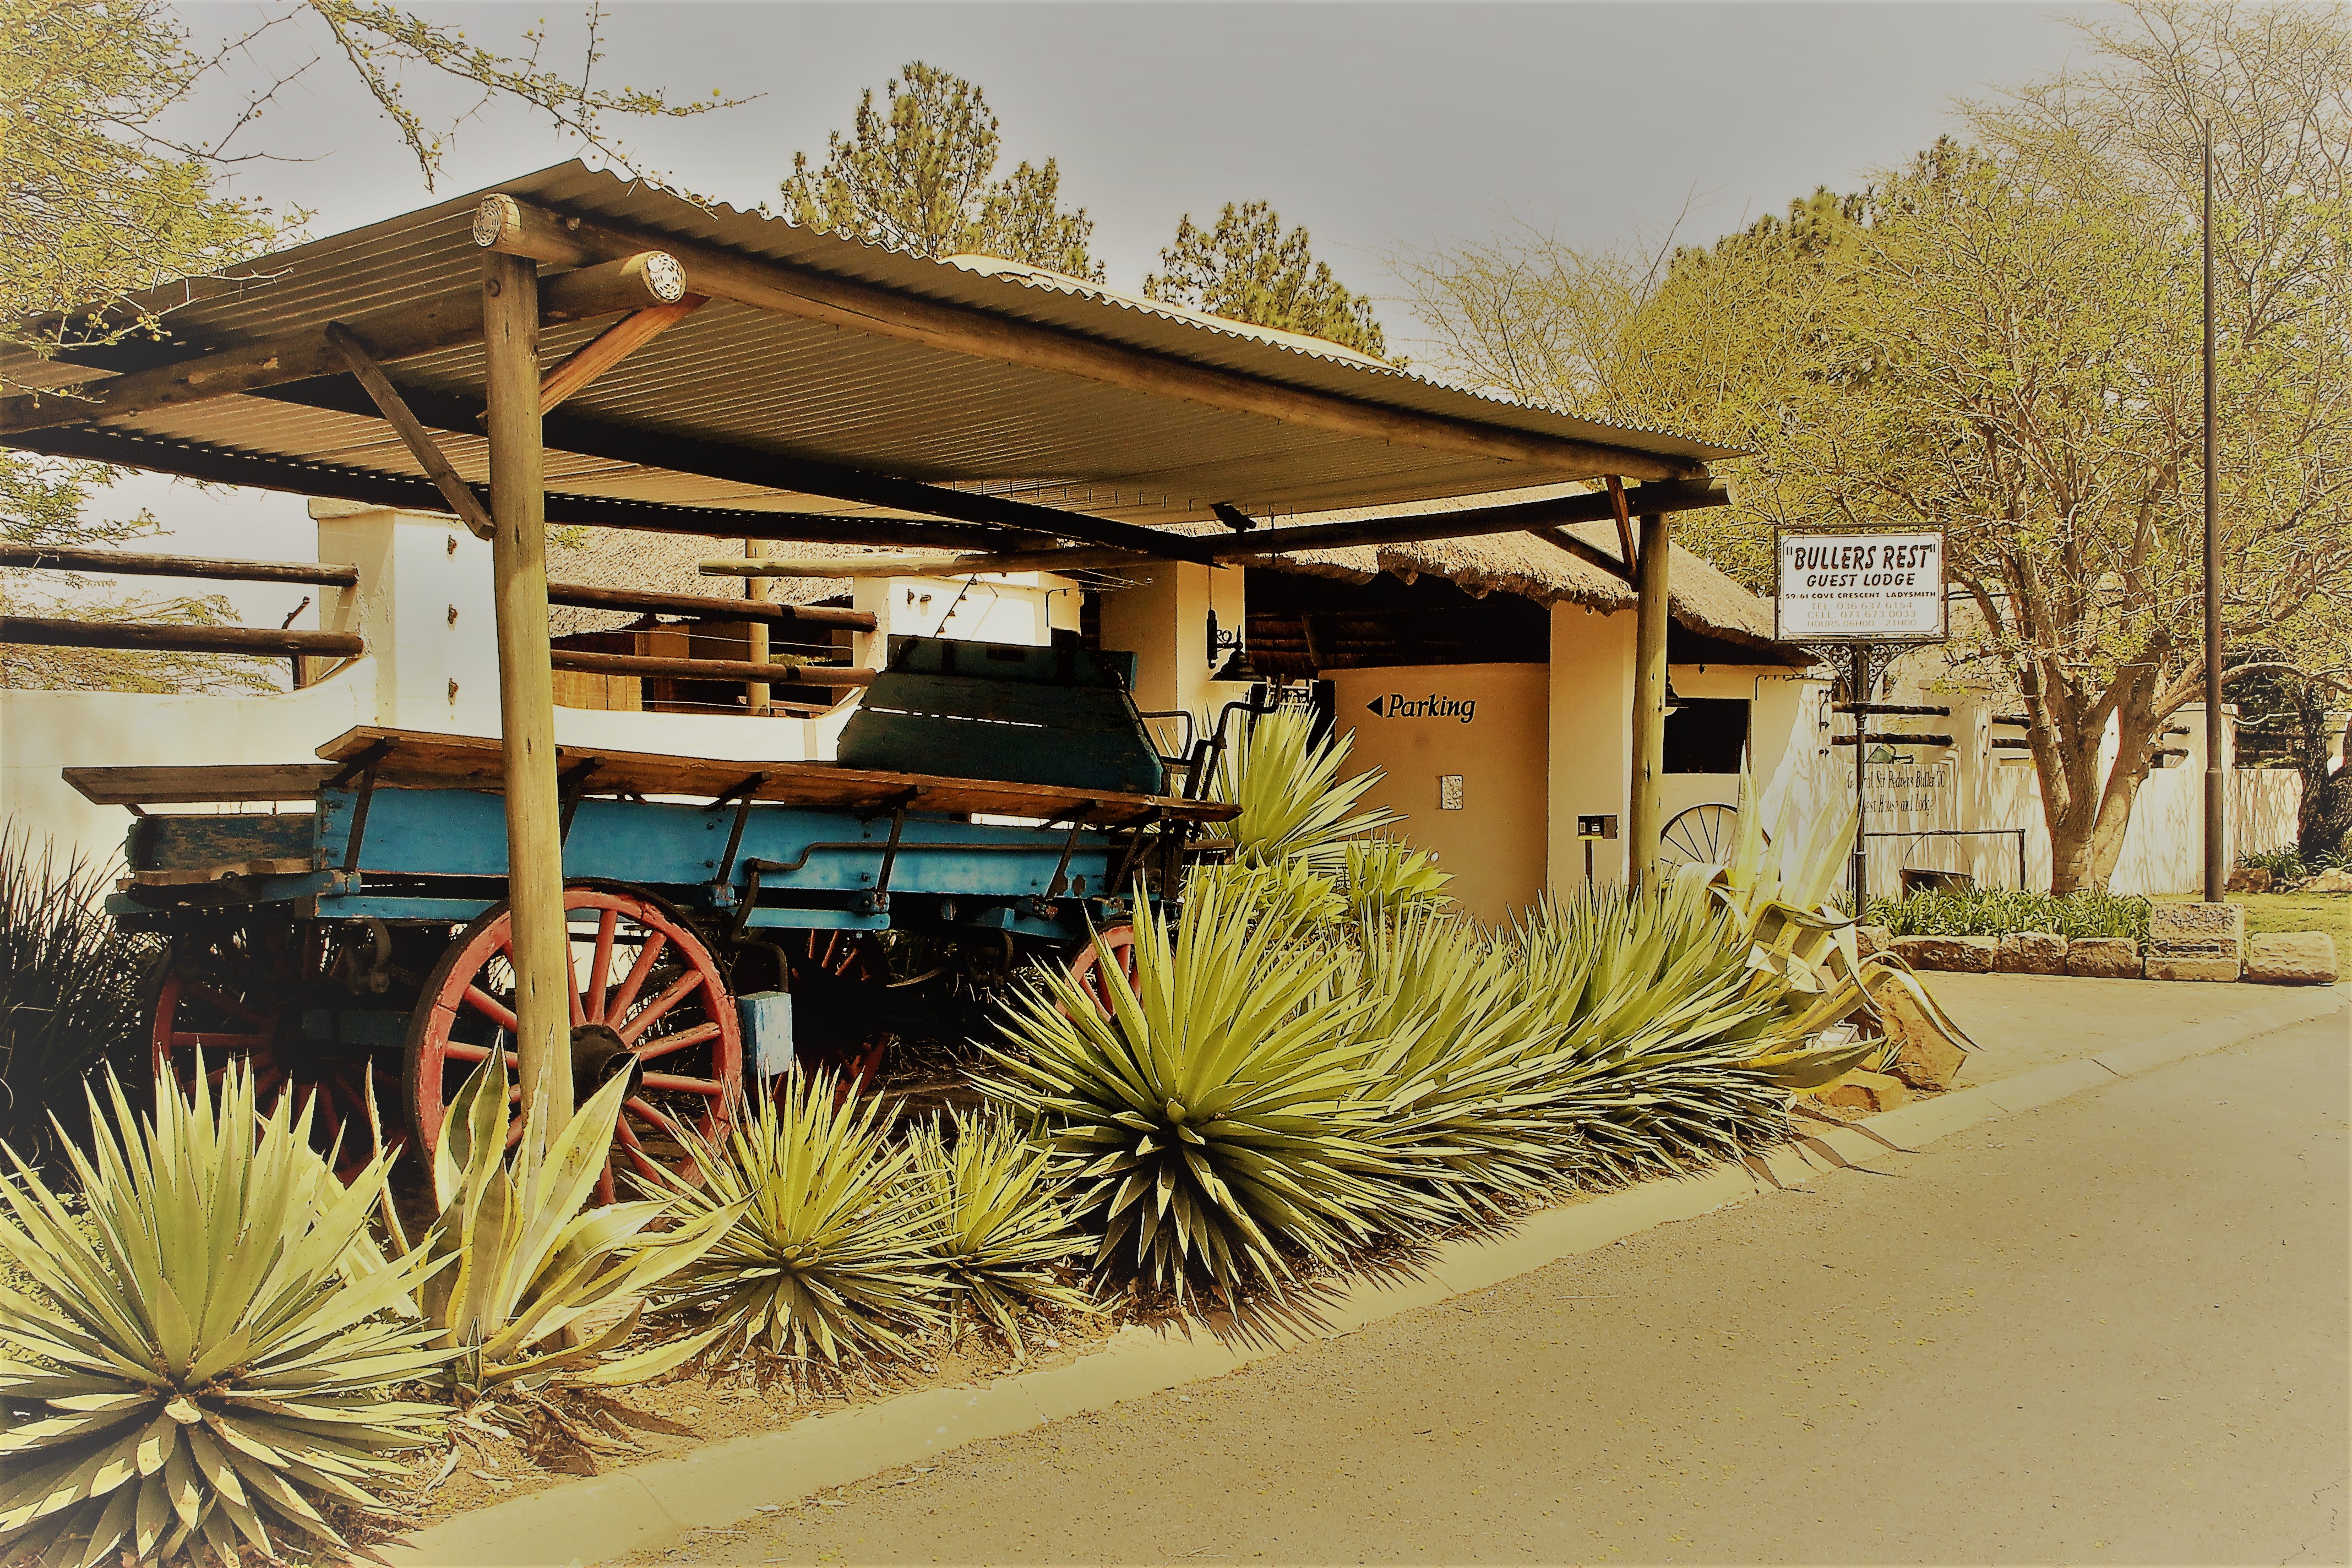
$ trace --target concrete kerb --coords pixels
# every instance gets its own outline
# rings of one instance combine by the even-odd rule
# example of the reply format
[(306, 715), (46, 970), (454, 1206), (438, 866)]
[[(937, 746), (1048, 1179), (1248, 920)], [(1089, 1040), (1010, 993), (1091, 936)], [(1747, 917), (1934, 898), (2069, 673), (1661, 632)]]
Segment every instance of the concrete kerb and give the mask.
[(2323, 1016), (2345, 1007), (2352, 985), (2305, 989), (2201, 1025), (1840, 1126), (1801, 1124), (1802, 1141), (1746, 1168), (1728, 1165), (1692, 1178), (1665, 1180), (1536, 1213), (1506, 1236), (1453, 1240), (1432, 1248), (1410, 1279), (1356, 1281), (1317, 1306), (1314, 1321), (1262, 1327), (1244, 1339), (1128, 1327), (1099, 1350), (1066, 1365), (1000, 1378), (982, 1386), (924, 1390), (558, 1487), (458, 1516), (377, 1551), (396, 1568), (515, 1568), (605, 1562), (698, 1529), (732, 1524), (756, 1512), (991, 1436), (1007, 1435), (1227, 1373), (1307, 1341), (1335, 1337), (1409, 1310), (1477, 1290), (1664, 1223), (1685, 1220), (1821, 1174), (1822, 1152), (1853, 1164), (2084, 1090)]

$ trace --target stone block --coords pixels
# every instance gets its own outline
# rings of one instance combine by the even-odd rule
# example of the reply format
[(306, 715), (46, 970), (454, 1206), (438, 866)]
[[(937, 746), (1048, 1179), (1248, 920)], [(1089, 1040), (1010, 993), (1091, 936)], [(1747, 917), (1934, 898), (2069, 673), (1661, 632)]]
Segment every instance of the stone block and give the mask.
[(2315, 873), (2302, 884), (2298, 890), (2338, 893), (2352, 892), (2352, 870), (2338, 867), (2326, 868)]
[(2084, 938), (2072, 940), (2066, 946), (2065, 973), (2075, 976), (2116, 978), (2139, 978), (2143, 971), (2138, 944), (2129, 938)]
[(2010, 932), (1998, 939), (1995, 963), (1997, 973), (2058, 975), (2066, 973), (2067, 942), (2064, 937), (2045, 931)]
[(1916, 1002), (1901, 988), (1890, 985), (1877, 988), (1872, 994), (1880, 1010), (1888, 1039), (1895, 1044), (1895, 1057), (1888, 1071), (1915, 1089), (1948, 1089), (1965, 1061), (1965, 1053), (1931, 1026)]
[(1889, 950), (1895, 939), (1886, 926), (1864, 924), (1854, 927), (1857, 957), (1866, 958)]
[(2253, 936), (2251, 940), (2242, 978), (2251, 982), (2284, 984), (2326, 984), (2335, 983), (2340, 974), (2334, 941), (2321, 931)]
[(1892, 1076), (1854, 1068), (1821, 1094), (1820, 1098), (1828, 1105), (1874, 1111), (1892, 1110), (1909, 1103), (1910, 1092), (1903, 1083)]
[(2273, 882), (2273, 874), (2267, 868), (2256, 867), (2240, 867), (2230, 874), (2224, 890), (2254, 893), (2270, 891)]
[(2152, 952), (2144, 959), (2144, 977), (2152, 980), (2197, 982), (2234, 982), (2240, 978), (2241, 962), (2234, 956), (2191, 955), (2188, 956), (2161, 955)]
[(2234, 964), (2243, 952), (2244, 909), (2242, 904), (2226, 902), (2158, 903), (2152, 906), (2145, 957), (2151, 963), (2160, 959), (2228, 959)]
[(1915, 969), (1965, 973), (1990, 973), (1993, 969), (1998, 944), (1993, 938), (1969, 936), (1914, 936), (1895, 938), (1891, 945), (1893, 952)]

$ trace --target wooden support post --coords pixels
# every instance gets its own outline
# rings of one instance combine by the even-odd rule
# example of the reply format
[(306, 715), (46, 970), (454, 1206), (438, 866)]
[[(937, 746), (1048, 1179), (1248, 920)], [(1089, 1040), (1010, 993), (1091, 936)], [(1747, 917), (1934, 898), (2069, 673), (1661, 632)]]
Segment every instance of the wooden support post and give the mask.
[(570, 1053), (571, 962), (563, 910), (561, 827), (547, 593), (537, 263), (492, 253), (484, 257), (482, 299), (488, 423), (494, 583), (519, 1049), (525, 1107), (545, 1101), (551, 1131), (567, 1121), (573, 1105)]
[[(745, 660), (756, 665), (769, 662), (769, 626), (764, 621), (754, 619), (746, 622), (748, 647)], [(747, 712), (751, 716), (762, 716), (771, 699), (771, 688), (767, 682), (752, 682), (746, 685)], [(745, 597), (750, 601), (764, 603), (772, 597), (771, 581), (763, 577), (748, 576), (745, 580)], [(761, 541), (748, 538), (743, 542), (745, 557), (755, 558), (762, 553)]]
[(1633, 752), (1628, 814), (1629, 879), (1638, 885), (1647, 879), (1660, 852), (1663, 828), (1662, 781), (1664, 702), (1667, 681), (1667, 634), (1670, 618), (1669, 522), (1665, 514), (1645, 514), (1642, 519), (1636, 580), (1638, 597), (1633, 723)]

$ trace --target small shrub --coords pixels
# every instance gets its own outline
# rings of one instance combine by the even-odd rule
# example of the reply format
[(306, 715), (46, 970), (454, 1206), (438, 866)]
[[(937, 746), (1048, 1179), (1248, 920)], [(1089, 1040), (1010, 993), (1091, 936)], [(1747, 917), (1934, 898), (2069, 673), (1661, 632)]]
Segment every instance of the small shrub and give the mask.
[(1923, 890), (1897, 899), (1871, 899), (1871, 921), (1899, 936), (1996, 936), (2026, 931), (2050, 932), (2069, 938), (2119, 937), (2146, 941), (2150, 906), (2147, 899), (2087, 890), (2061, 895), (2007, 889)]
[(28, 835), (13, 827), (0, 834), (0, 1140), (36, 1163), (54, 1153), (52, 1114), (71, 1141), (86, 1141), (85, 1098), (76, 1088), (94, 1068), (110, 1063), (134, 1083), (145, 1081), (147, 977), (162, 949), (153, 938), (121, 932), (100, 907), (109, 882), (103, 867), (79, 858), (60, 863), (48, 845), (34, 853)]
[(1024, 1352), (1016, 1319), (1024, 1303), (1081, 1311), (1092, 1309), (1091, 1299), (1055, 1276), (1054, 1268), (1087, 1248), (1089, 1241), (1076, 1232), (1061, 1198), (1060, 1183), (1048, 1174), (1049, 1151), (1001, 1111), (991, 1108), (956, 1121), (951, 1139), (936, 1119), (914, 1131), (915, 1165), (940, 1223), (935, 1247), (961, 1301), (969, 1301), (976, 1314), (1000, 1331), (1017, 1357)]

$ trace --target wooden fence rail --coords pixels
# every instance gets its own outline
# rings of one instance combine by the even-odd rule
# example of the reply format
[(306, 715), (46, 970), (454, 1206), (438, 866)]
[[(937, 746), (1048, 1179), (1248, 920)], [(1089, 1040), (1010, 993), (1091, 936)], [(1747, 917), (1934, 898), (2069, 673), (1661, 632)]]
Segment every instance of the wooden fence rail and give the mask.
[(362, 637), (346, 633), (267, 628), (93, 622), (42, 617), (0, 616), (0, 644), (205, 654), (240, 654), (269, 657), (316, 656), (355, 658), (366, 652)]
[(359, 569), (350, 564), (264, 562), (230, 559), (140, 553), (106, 550), (39, 547), (9, 542), (0, 545), (0, 567), (233, 581), (276, 582), (341, 587), (357, 586)]

